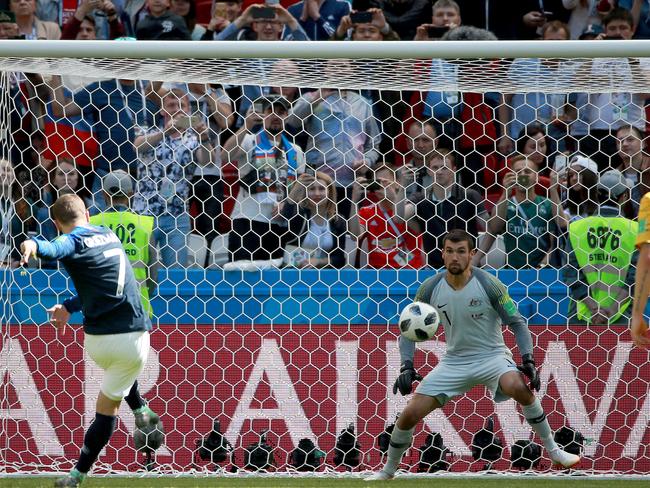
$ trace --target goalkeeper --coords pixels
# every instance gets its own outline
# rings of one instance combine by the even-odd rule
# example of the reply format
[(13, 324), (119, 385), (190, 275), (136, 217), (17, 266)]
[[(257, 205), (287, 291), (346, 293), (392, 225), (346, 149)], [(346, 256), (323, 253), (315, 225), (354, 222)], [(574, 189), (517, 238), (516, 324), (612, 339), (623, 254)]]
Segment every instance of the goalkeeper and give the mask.
[(48, 309), (51, 323), (64, 335), (71, 312), (83, 311), (85, 336), (84, 345), (90, 357), (105, 372), (96, 406), (96, 416), (85, 434), (83, 447), (76, 465), (69, 475), (56, 481), (55, 487), (77, 487), (82, 482), (113, 433), (120, 404), (124, 397), (136, 416), (136, 424), (159, 424), (159, 418), (146, 404), (140, 395), (136, 381), (146, 362), (149, 348), (150, 317), (144, 310), (140, 296), (140, 291), (131, 266), (117, 236), (109, 229), (90, 225), (88, 213), (83, 201), (76, 195), (69, 194), (58, 198), (51, 209), (52, 218), (61, 235), (52, 242), (36, 238), (24, 241), (21, 245), (21, 264), (26, 264), (32, 256), (61, 261), (72, 280), (78, 295)]
[[(445, 331), (447, 354), (435, 368), (424, 379), (416, 373), (413, 362), (415, 343), (400, 336), (399, 344), (402, 363), (400, 373), (393, 388), (393, 393), (411, 394), (413, 382), (421, 380), (415, 394), (399, 417), (392, 432), (387, 460), (382, 470), (367, 480), (387, 480), (393, 478), (403, 454), (411, 445), (414, 429), (418, 422), (435, 409), (440, 408), (452, 398), (466, 392), (476, 385), (485, 385), (492, 393), (495, 401), (500, 402), (512, 398), (521, 405), (524, 416), (535, 433), (539, 435), (553, 463), (568, 468), (578, 464), (580, 457), (561, 450), (556, 443), (540, 402), (533, 394), (533, 390), (540, 390), (540, 380), (533, 356), (531, 336), (523, 317), (519, 314), (503, 283), (488, 273), (470, 265), (475, 252), (474, 238), (463, 230), (453, 230), (444, 237), (442, 255), (446, 272), (439, 273), (425, 281), (417, 291), (415, 301), (428, 303), (437, 308)], [(510, 350), (503, 341), (502, 323), (507, 324), (513, 332), (522, 358), (522, 366), (516, 366)], [(528, 378), (530, 386), (526, 385), (520, 372)]]

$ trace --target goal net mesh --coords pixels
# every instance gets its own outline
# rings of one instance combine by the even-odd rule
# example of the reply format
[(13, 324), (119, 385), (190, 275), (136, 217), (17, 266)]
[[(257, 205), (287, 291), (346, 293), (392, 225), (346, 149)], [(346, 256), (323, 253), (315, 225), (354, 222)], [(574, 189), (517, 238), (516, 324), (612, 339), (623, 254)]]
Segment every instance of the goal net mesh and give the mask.
[[(397, 318), (422, 282), (442, 268), (441, 235), (458, 227), (478, 238), (477, 263), (503, 280), (531, 329), (542, 386), (539, 396), (553, 430), (571, 428), (561, 442), (579, 441), (585, 472), (650, 474), (650, 377), (647, 353), (633, 348), (625, 321), (629, 308), (630, 233), (616, 237), (612, 229), (576, 229), (572, 245), (569, 225), (604, 208), (635, 221), (647, 178), (646, 126), (649, 67), (644, 59), (620, 58), (585, 59), (396, 60), (388, 59), (98, 59), (0, 58), (1, 112), (0, 210), (1, 238), (0, 458), (3, 472), (51, 472), (72, 468), (93, 415), (102, 372), (83, 351), (82, 316), (73, 315), (73, 331), (61, 336), (48, 322), (46, 309), (75, 293), (58, 264), (39, 260), (18, 268), (16, 244), (28, 236), (56, 237), (48, 209), (59, 195), (74, 192), (84, 198), (94, 222), (110, 225), (124, 244), (150, 294), (154, 326), (148, 363), (139, 380), (141, 392), (165, 424), (166, 440), (149, 467), (164, 473), (241, 469), (291, 470), (305, 458), (291, 456), (298, 445), (316, 447), (325, 454), (317, 472), (378, 470), (384, 459), (379, 436), (405, 407), (407, 399), (392, 391), (400, 366)], [(515, 401), (494, 404), (487, 389), (479, 385), (420, 422), (401, 468), (408, 470), (471, 472), (485, 468), (516, 472), (521, 451), (516, 442), (536, 440)], [(133, 446), (134, 417), (124, 404), (116, 432), (100, 458), (96, 472), (140, 472), (147, 461)], [(617, 256), (613, 268), (595, 270), (606, 291), (600, 317), (571, 303), (596, 289), (582, 253), (599, 252)], [(436, 340), (419, 343), (414, 362), (424, 376), (445, 356), (442, 326)], [(217, 465), (201, 449), (216, 423), (232, 449), (221, 450)], [(477, 432), (491, 424), (504, 450), (474, 449)], [(120, 220), (114, 212), (121, 202), (152, 221)], [(426, 449), (429, 432), (440, 433), (449, 455)], [(481, 300), (466, 304), (478, 318), (489, 311)], [(505, 340), (519, 359), (513, 335), (504, 327)], [(545, 452), (533, 470), (551, 470)], [(155, 252), (144, 254), (150, 233)], [(599, 189), (606, 189), (615, 199), (605, 202)], [(273, 454), (259, 443), (263, 435)]]

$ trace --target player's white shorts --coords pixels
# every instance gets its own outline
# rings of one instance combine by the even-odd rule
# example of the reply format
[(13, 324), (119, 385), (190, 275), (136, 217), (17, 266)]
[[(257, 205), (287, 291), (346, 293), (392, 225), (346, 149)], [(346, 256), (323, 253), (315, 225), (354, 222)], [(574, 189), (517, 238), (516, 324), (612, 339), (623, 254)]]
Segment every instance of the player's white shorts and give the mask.
[(499, 390), (499, 380), (502, 375), (510, 371), (518, 371), (516, 365), (511, 356), (500, 353), (496, 355), (469, 362), (455, 358), (450, 359), (446, 357), (422, 380), (417, 388), (416, 393), (434, 397), (443, 405), (453, 397), (463, 394), (477, 385), (484, 385), (490, 390), (495, 401), (499, 402), (509, 399)]
[(90, 357), (104, 372), (104, 377), (101, 386), (101, 392), (111, 400), (120, 401), (128, 394), (132, 386), (142, 371), (146, 363), (150, 345), (149, 331), (137, 331), (129, 333), (102, 335), (85, 334), (85, 349)]

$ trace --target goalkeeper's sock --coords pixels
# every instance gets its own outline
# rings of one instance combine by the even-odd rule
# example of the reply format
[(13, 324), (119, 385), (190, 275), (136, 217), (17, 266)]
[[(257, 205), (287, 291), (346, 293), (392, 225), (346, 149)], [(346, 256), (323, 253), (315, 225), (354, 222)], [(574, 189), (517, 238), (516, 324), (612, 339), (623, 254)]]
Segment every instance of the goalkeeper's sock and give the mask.
[(136, 380), (132, 386), (128, 394), (125, 398), (126, 402), (132, 411), (135, 411), (145, 406), (146, 406), (146, 401), (140, 396), (138, 381)]
[(81, 451), (80, 456), (75, 468), (78, 472), (84, 475), (89, 472), (92, 466), (98, 457), (101, 451), (108, 442), (114, 432), (116, 424), (116, 417), (96, 413), (95, 419), (88, 428), (84, 438), (84, 444)]
[(394, 475), (401, 461), (403, 454), (411, 445), (413, 436), (414, 428), (407, 430), (402, 430), (395, 425), (393, 430), (391, 436), (386, 463), (382, 470), (385, 474)]
[(529, 405), (522, 405), (522, 411), (524, 416), (534, 432), (539, 436), (548, 452), (552, 451), (558, 447), (553, 438), (553, 433), (547, 420), (539, 399), (535, 398), (534, 402)]

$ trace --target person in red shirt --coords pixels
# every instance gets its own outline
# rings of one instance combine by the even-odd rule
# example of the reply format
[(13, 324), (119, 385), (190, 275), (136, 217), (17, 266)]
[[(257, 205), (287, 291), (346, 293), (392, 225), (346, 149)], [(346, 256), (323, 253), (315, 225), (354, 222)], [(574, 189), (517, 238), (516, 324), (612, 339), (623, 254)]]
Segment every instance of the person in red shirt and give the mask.
[[(360, 246), (366, 239), (368, 250), (368, 266), (372, 268), (422, 268), (425, 263), (420, 236), (414, 221), (406, 222), (401, 216), (405, 215), (406, 206), (411, 204), (406, 199), (403, 188), (397, 181), (395, 169), (384, 162), (368, 172), (365, 178), (357, 178), (354, 184), (352, 193), (353, 209), (350, 225), (350, 230), (357, 238)], [(367, 193), (374, 193), (376, 203), (358, 208), (359, 204)]]

